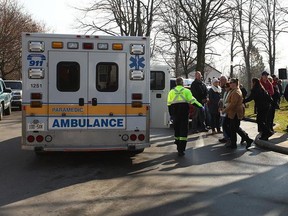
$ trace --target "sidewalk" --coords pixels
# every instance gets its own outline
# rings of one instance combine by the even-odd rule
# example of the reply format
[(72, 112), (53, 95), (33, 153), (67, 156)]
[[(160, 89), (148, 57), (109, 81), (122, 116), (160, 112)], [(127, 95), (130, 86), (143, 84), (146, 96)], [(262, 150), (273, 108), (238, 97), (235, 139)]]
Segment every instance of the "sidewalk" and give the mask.
[[(288, 133), (275, 133), (274, 135), (270, 137), (268, 141), (260, 140), (258, 135), (257, 137), (256, 135), (254, 142), (257, 146), (273, 151), (285, 154), (288, 154)], [(242, 120), (241, 125), (245, 131), (249, 133), (249, 135), (252, 131), (253, 130), (255, 131), (255, 127), (256, 123), (251, 122), (247, 121), (243, 121)]]

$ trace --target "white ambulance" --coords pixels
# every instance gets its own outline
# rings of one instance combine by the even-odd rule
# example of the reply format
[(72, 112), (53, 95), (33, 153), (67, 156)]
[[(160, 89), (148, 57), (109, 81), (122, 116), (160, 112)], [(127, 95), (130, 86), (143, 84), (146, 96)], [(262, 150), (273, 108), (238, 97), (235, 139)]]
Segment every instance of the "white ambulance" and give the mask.
[(22, 62), (23, 100), (22, 149), (33, 150), (37, 153), (48, 151), (99, 151), (124, 150), (136, 153), (142, 152), (144, 148), (149, 146), (150, 98), (150, 64), (150, 54), (149, 37), (125, 37), (103, 36), (71, 35), (28, 33), (22, 33)]

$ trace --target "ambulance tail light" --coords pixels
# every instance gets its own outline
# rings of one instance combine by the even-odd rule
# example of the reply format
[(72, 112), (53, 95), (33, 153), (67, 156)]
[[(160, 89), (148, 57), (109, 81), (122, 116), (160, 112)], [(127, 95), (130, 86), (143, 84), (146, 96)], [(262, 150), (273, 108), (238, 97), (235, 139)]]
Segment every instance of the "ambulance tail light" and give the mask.
[(44, 42), (40, 41), (30, 41), (28, 47), (29, 52), (44, 52)]
[(33, 143), (35, 139), (34, 136), (30, 135), (27, 137), (27, 141), (31, 143), (32, 141)]
[(143, 105), (142, 101), (132, 101), (132, 107), (137, 108), (141, 108)]
[(63, 42), (54, 41), (53, 43), (52, 41), (52, 48), (57, 49), (62, 49), (63, 47)]
[(123, 44), (121, 43), (113, 43), (112, 45), (112, 49), (115, 50), (123, 50)]
[(38, 142), (42, 142), (44, 139), (45, 138), (41, 135), (38, 135), (36, 138), (37, 143)]
[(30, 97), (32, 101), (33, 100), (35, 100), (30, 102), (30, 107), (33, 108), (41, 108), (42, 106), (42, 93), (31, 93)]
[(132, 100), (142, 100), (142, 94), (140, 93), (133, 93), (132, 96)]
[(30, 79), (43, 79), (44, 77), (44, 69), (40, 68), (30, 68), (28, 72), (29, 78)]
[(31, 93), (31, 97), (30, 95), (31, 99), (41, 100), (42, 98), (42, 93)]
[(139, 136), (138, 134), (138, 139), (139, 141), (143, 141), (145, 139), (145, 135), (144, 134), (140, 134)]
[(31, 101), (30, 103), (30, 107), (35, 108), (41, 108), (42, 106), (42, 101)]
[(131, 142), (132, 141), (136, 141), (137, 137), (137, 135), (135, 134), (131, 134), (130, 137)]

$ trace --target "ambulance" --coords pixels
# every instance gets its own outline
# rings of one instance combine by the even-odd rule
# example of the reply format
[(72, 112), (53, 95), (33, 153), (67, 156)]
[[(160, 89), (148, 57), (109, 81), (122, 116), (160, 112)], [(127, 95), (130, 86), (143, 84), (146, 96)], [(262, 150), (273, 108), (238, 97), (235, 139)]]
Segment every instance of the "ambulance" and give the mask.
[(22, 33), (22, 78), (23, 82), (22, 117), (22, 150), (33, 150), (37, 153), (52, 151), (129, 151), (133, 153), (139, 153), (149, 146), (150, 110), (150, 51), (149, 38), (145, 37), (95, 36), (30, 33)]

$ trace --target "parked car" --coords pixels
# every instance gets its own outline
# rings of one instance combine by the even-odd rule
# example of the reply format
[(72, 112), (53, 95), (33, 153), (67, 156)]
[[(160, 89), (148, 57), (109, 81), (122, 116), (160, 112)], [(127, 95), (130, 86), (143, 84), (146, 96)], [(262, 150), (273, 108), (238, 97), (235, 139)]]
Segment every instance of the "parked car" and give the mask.
[(9, 88), (7, 88), (3, 80), (0, 77), (0, 120), (2, 120), (4, 114), (5, 115), (10, 115), (11, 113), (12, 104), (11, 106), (12, 97), (12, 90)]
[(20, 111), (21, 109), (22, 111), (22, 81), (20, 80), (4, 80), (6, 87), (11, 88), (12, 90), (12, 107), (18, 107)]

